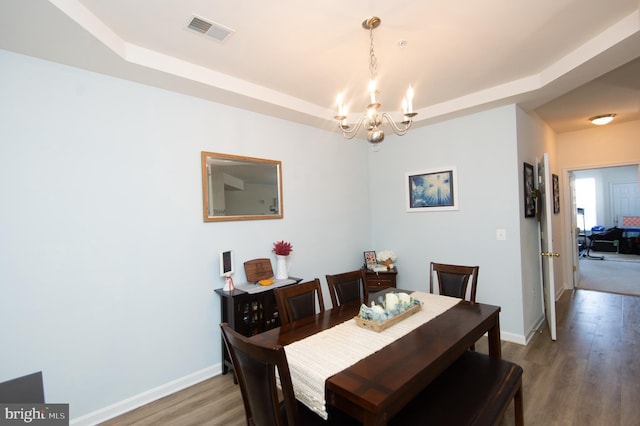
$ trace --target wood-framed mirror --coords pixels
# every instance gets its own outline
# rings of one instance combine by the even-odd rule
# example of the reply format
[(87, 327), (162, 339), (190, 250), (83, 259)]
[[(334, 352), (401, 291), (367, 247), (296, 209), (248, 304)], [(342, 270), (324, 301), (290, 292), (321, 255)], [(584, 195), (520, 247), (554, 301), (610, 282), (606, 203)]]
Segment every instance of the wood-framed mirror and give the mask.
[(248, 220), (283, 219), (282, 187), (282, 170), (280, 161), (202, 151), (201, 156), (203, 195), (203, 218), (205, 222)]

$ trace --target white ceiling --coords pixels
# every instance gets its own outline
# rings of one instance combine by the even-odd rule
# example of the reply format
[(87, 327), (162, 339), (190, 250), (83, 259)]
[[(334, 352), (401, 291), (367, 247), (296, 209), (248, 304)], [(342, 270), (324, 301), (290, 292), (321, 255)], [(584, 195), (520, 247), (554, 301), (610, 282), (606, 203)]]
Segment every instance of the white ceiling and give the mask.
[[(504, 104), (517, 103), (528, 111), (534, 111), (559, 133), (593, 126), (586, 119), (597, 114), (617, 113), (616, 122), (640, 119), (640, 13), (640, 0), (559, 0), (521, 1), (507, 0), (407, 1), (362, 0), (309, 2), (286, 0), (271, 2), (239, 0), (2, 0), (0, 7), (0, 48), (6, 49), (176, 91), (318, 127), (333, 128), (337, 94), (342, 91), (352, 113), (362, 112), (367, 104), (369, 33), (360, 25), (367, 16), (380, 16), (382, 24), (374, 33), (382, 109), (391, 112), (400, 111), (401, 98), (410, 84), (415, 90), (414, 109), (419, 113), (415, 120), (417, 126)], [(221, 42), (185, 28), (194, 15), (235, 30), (232, 36)]]

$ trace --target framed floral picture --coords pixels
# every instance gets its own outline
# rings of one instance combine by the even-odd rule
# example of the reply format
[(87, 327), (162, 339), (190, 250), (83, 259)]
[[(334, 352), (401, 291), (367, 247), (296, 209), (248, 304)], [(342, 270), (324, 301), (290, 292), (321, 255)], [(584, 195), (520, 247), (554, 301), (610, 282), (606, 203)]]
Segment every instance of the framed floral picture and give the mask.
[(405, 186), (406, 208), (408, 212), (442, 211), (445, 210), (458, 210), (458, 200), (457, 171), (456, 167), (443, 167), (441, 168), (409, 172), (405, 174)]
[(375, 251), (365, 251), (364, 253), (365, 267), (367, 267), (372, 266), (377, 264), (377, 260), (376, 253)]

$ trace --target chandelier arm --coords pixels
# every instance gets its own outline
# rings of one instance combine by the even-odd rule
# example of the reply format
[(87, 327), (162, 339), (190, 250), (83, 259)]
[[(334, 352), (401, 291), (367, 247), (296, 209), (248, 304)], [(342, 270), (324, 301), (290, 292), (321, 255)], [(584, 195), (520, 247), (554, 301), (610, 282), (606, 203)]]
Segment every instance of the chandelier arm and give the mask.
[(412, 118), (408, 117), (406, 122), (403, 122), (404, 128), (399, 127), (388, 113), (384, 112), (381, 115), (383, 120), (388, 123), (396, 135), (402, 136), (407, 133), (410, 128), (412, 123)]
[(365, 114), (360, 117), (360, 118), (353, 128), (345, 127), (344, 128), (341, 121), (338, 122), (338, 126), (341, 131), (343, 136), (347, 139), (353, 139), (364, 122), (369, 117)]

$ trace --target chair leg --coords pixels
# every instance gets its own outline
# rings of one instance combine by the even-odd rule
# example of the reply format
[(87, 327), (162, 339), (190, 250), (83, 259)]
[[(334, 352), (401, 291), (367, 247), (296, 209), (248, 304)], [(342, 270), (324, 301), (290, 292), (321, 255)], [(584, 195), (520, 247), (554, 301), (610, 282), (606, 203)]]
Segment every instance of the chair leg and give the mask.
[(520, 380), (519, 386), (514, 397), (514, 402), (515, 426), (524, 426), (524, 420), (523, 401), (522, 380)]

